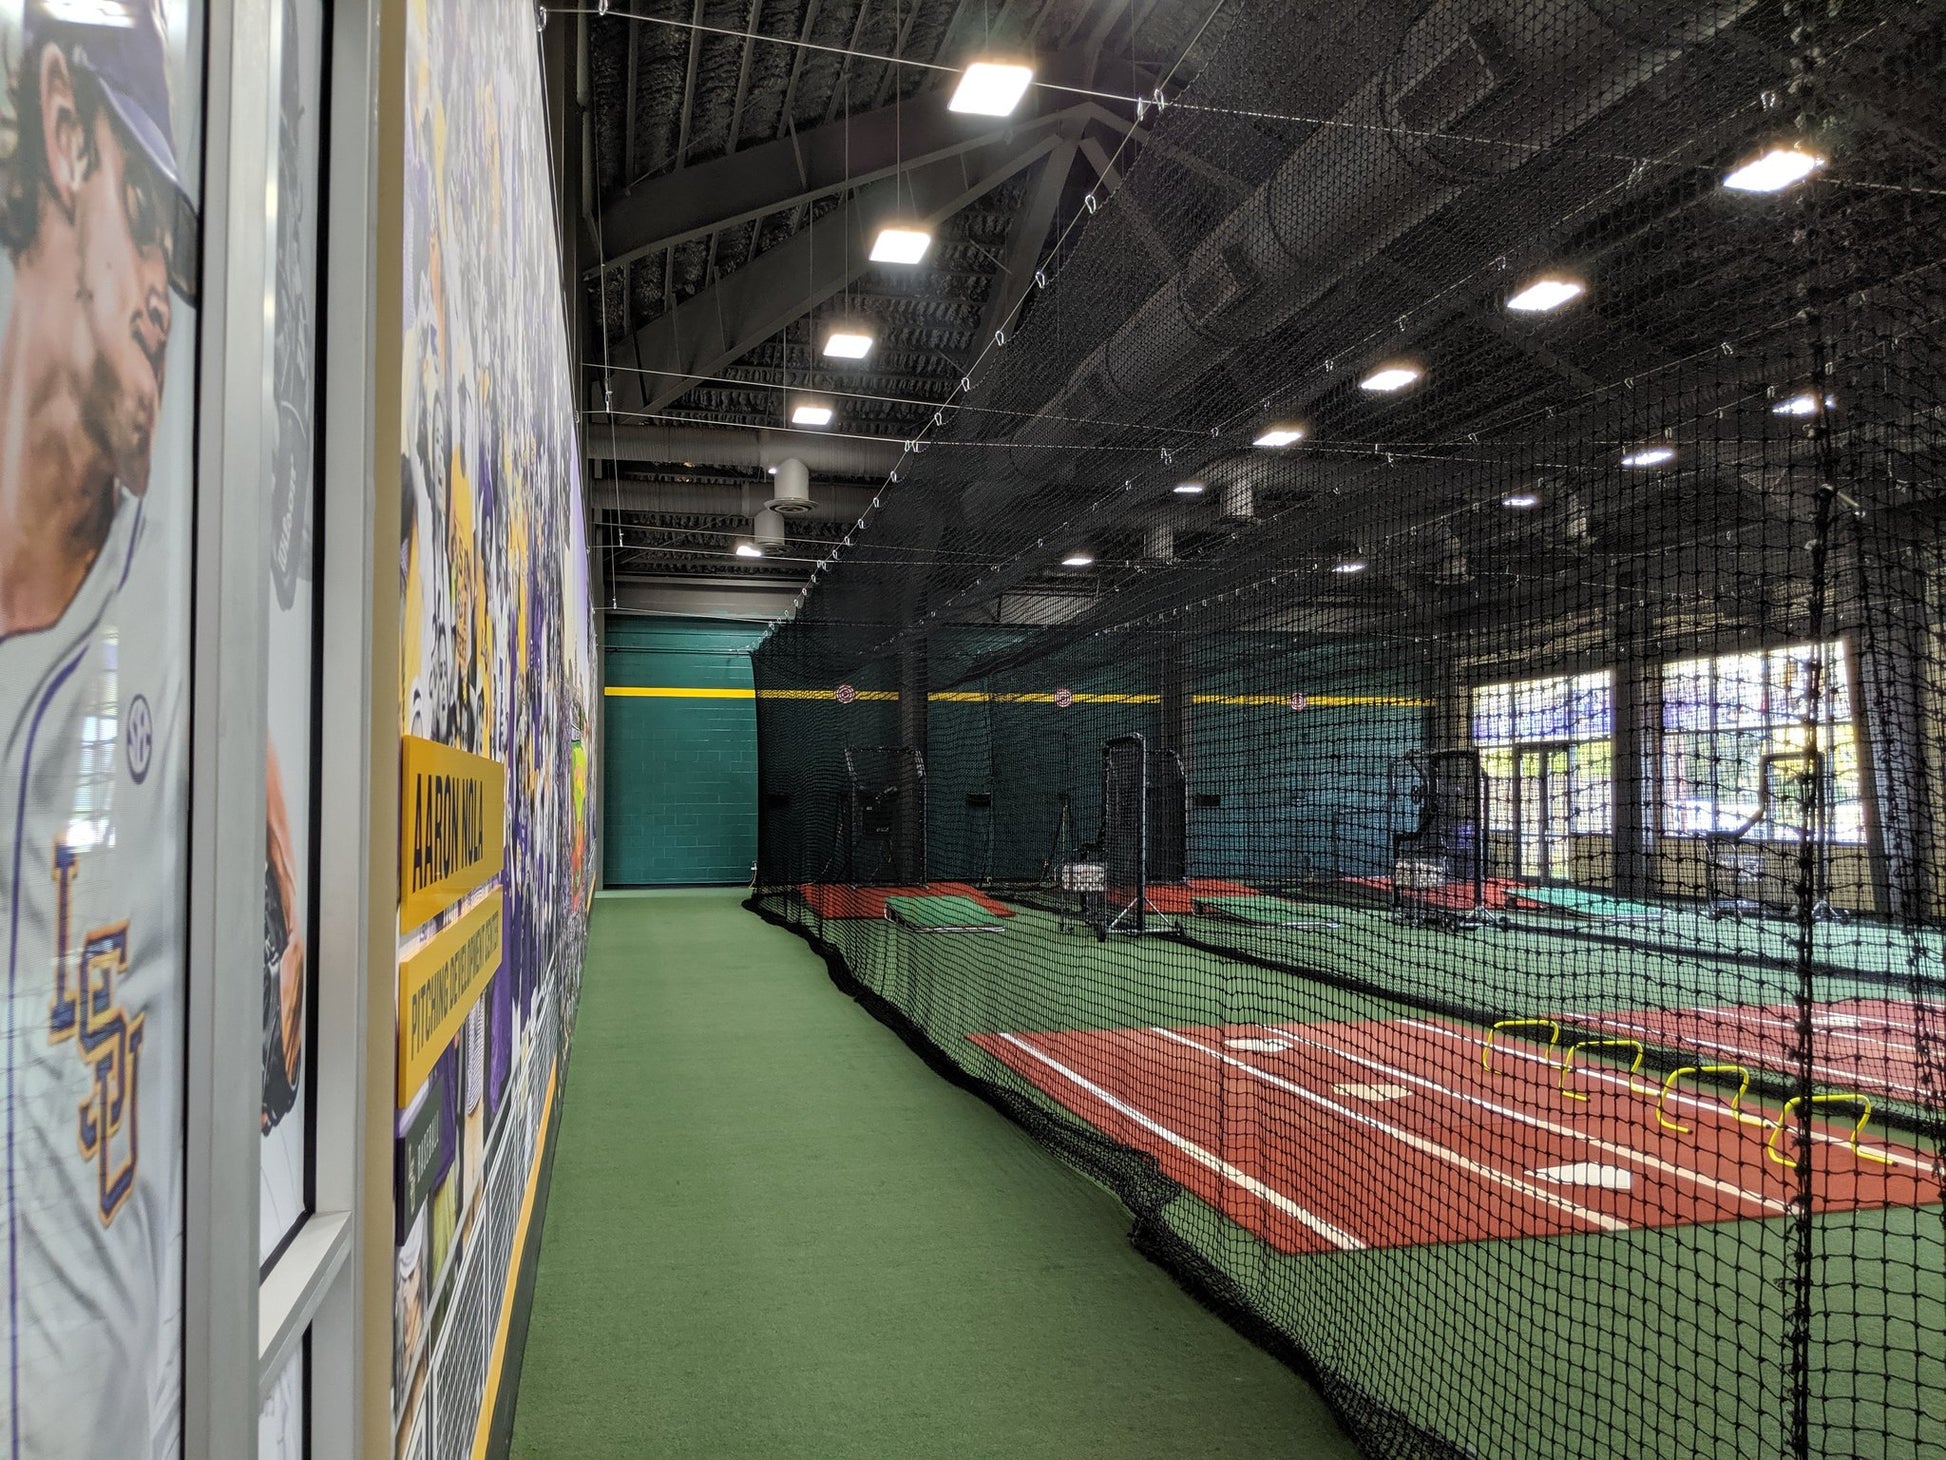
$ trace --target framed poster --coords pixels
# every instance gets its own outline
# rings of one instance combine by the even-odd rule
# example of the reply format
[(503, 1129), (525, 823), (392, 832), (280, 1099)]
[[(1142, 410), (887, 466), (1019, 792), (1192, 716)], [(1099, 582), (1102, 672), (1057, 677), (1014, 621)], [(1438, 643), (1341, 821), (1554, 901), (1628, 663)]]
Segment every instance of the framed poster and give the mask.
[(203, 17), (193, 0), (11, 0), (0, 9), (0, 55), (6, 59), (0, 122), (0, 754), (6, 836), (0, 886), (7, 925), (4, 1100), (7, 1128), (0, 1337), (9, 1392), (1, 1408), (10, 1454), (169, 1457), (181, 1452), (188, 725)]
[(260, 1258), (266, 1265), (309, 1210), (310, 1129), (306, 1085), (315, 872), (317, 597), (317, 320), (322, 175), (320, 170), (321, 96), (325, 18), (321, 0), (278, 0), (274, 29), (278, 82), (273, 334), (275, 433), (267, 519), (269, 560), (265, 914), (263, 954), (262, 1173), (259, 1204)]

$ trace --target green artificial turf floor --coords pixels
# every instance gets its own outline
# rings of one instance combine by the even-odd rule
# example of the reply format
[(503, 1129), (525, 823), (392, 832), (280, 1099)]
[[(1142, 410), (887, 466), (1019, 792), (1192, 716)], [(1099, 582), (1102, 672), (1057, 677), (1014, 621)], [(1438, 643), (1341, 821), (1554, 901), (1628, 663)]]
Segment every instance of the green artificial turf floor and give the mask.
[[(1781, 1219), (1715, 1222), (1596, 1234), (1293, 1256), (1272, 1250), (1193, 1194), (1182, 1192), (1161, 1219), (1322, 1360), (1426, 1429), (1459, 1436), (1479, 1454), (1512, 1457), (1768, 1454), (1785, 1452), (1789, 1227)], [(1568, 928), (1521, 926), (1462, 934), (1400, 926), (1380, 910), (1339, 909), (1337, 928), (1273, 930), (1190, 918), (1192, 932), (1258, 958), (1355, 975), (1391, 999), (1164, 938), (1096, 940), (1090, 933), (1061, 933), (1051, 912), (1022, 905), (1003, 936), (966, 940), (900, 930), (880, 920), (820, 919), (779, 900), (838, 949), (859, 981), (903, 1011), (968, 1072), (1071, 1122), (1077, 1117), (971, 1041), (976, 1033), (1390, 1020), (1425, 1016), (1421, 999), (1456, 1003), (1508, 1018), (1555, 1010), (1763, 1003), (1790, 998), (1796, 977), (1782, 929), (1675, 914), (1653, 940), (1589, 939)], [(1946, 1329), (1946, 1234), (1937, 1205), (1823, 1213), (1817, 1220), (1812, 1368), (1824, 1377), (1807, 1420), (1818, 1452), (1917, 1460), (1946, 1442), (1934, 1405), (1946, 1392), (1946, 1360), (1928, 1339)], [(1818, 977), (1820, 999), (1900, 997), (1893, 971), (1930, 950), (1885, 928), (1821, 928), (1820, 952), (1850, 968)], [(1394, 1186), (1382, 1167), (1367, 1174), (1371, 1202), (1405, 1208), (1451, 1200), (1447, 1192)], [(1626, 1142), (1642, 1112), (1624, 1101), (1605, 1133)], [(1284, 1139), (1243, 1122), (1233, 1133), (1244, 1142)]]
[(603, 899), (597, 904), (546, 1219), (511, 1452), (518, 1457), (694, 1456), (917, 1457), (1351, 1456), (1353, 1447), (1306, 1383), (1207, 1313), (1127, 1244), (1128, 1213), (978, 1099), (946, 1083), (829, 980), (823, 964), (798, 937), (760, 922), (723, 892)]

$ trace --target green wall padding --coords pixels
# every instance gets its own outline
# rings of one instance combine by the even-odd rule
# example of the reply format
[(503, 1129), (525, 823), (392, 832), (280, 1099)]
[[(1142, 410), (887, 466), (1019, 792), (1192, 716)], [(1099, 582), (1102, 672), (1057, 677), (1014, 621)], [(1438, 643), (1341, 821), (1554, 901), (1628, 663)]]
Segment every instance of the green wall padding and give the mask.
[[(747, 882), (756, 854), (756, 722), (748, 648), (759, 633), (752, 625), (616, 616), (607, 620), (604, 656), (604, 881), (613, 886)], [(697, 697), (629, 695), (627, 689), (685, 689), (728, 692)]]

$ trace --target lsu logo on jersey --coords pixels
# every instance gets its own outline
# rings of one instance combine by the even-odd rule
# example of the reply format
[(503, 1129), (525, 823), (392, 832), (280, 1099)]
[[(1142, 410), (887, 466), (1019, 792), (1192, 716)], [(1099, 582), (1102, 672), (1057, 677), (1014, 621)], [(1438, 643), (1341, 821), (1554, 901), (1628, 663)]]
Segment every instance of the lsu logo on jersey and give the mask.
[(75, 853), (64, 843), (56, 843), (53, 871), (57, 891), (55, 985), (49, 1016), (50, 1044), (74, 1043), (77, 1055), (90, 1072), (90, 1090), (78, 1106), (77, 1139), (81, 1157), (95, 1163), (98, 1175), (98, 1214), (104, 1227), (113, 1222), (133, 1190), (138, 1162), (138, 1077), (145, 1016), (130, 1016), (118, 1001), (118, 981), (128, 970), (128, 921), (89, 930), (78, 948), (73, 946), (70, 925), (72, 883), (79, 873)]

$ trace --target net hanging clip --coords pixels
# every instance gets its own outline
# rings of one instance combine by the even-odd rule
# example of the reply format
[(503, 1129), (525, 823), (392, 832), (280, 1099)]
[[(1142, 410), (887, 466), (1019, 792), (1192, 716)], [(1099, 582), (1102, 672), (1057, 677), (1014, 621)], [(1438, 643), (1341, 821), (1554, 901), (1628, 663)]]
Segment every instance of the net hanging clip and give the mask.
[(1566, 1098), (1586, 1103), (1592, 1098), (1588, 1094), (1568, 1089), (1568, 1082), (1572, 1075), (1576, 1054), (1582, 1050), (1605, 1048), (1625, 1048), (1634, 1050), (1634, 1058), (1627, 1073), (1631, 1090), (1636, 1089), (1635, 1076), (1644, 1062), (1646, 1050), (1640, 1041), (1626, 1039), (1596, 1039), (1578, 1042), (1569, 1048), (1560, 1067), (1561, 1073), (1557, 1088)]
[(1710, 1064), (1681, 1067), (1671, 1072), (1663, 1084), (1657, 1101), (1656, 1114), (1658, 1126), (1685, 1134), (1690, 1133), (1691, 1127), (1665, 1115), (1665, 1105), (1675, 1085), (1686, 1075), (1708, 1076), (1722, 1074), (1741, 1075), (1739, 1089), (1729, 1102), (1728, 1108), (1738, 1123), (1762, 1126), (1766, 1123), (1762, 1118), (1743, 1112), (1742, 1103), (1751, 1082), (1751, 1073), (1745, 1066), (1731, 1064)]
[(1889, 1166), (1895, 1163), (1892, 1157), (1861, 1146), (1860, 1141), (1873, 1109), (1870, 1099), (1860, 1094), (1816, 1094), (1810, 1096), (1796, 1095), (1787, 1100), (1766, 1142), (1766, 1150), (1770, 1160), (1780, 1165), (1795, 1166), (1795, 1160), (1778, 1152), (1778, 1135), (1789, 1126), (1792, 1109), (1807, 1102), (1813, 1107), (1823, 1104), (1853, 1105), (1861, 1108), (1861, 1113), (1851, 1132), (1848, 1144), (1852, 1152), (1858, 1159)]
[[(1499, 1074), (1504, 1072), (1497, 1070), (1492, 1062), (1492, 1050), (1495, 1037), (1504, 1031), (1526, 1028), (1547, 1029), (1549, 1033), (1548, 1047), (1552, 1049), (1558, 1046), (1562, 1029), (1557, 1021), (1541, 1018), (1502, 1019), (1494, 1024), (1483, 1042), (1481, 1056), (1483, 1068), (1490, 1073)], [(1553, 1065), (1554, 1061), (1548, 1058), (1547, 1063)]]

